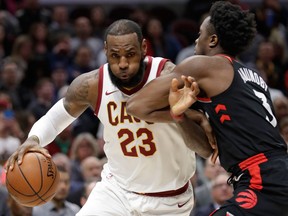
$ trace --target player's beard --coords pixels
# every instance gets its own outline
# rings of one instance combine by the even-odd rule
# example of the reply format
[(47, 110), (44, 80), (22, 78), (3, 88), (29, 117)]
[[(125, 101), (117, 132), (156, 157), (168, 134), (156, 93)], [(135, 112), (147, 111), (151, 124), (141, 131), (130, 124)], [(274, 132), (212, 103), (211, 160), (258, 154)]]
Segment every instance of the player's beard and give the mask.
[(144, 58), (142, 58), (139, 64), (139, 69), (137, 73), (131, 78), (129, 82), (124, 82), (120, 79), (114, 75), (111, 69), (109, 63), (108, 66), (109, 75), (113, 84), (118, 88), (131, 88), (138, 85), (142, 80), (145, 70)]

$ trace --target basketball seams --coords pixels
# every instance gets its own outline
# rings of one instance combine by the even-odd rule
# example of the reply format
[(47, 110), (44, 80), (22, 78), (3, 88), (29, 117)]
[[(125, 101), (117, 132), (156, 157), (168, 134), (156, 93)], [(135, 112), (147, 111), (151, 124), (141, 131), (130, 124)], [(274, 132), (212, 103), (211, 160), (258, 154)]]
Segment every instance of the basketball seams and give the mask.
[[(46, 194), (47, 196), (47, 194), (54, 185), (56, 181), (58, 178), (58, 170), (54, 163), (51, 164), (53, 164), (53, 168), (55, 171), (55, 178), (54, 178), (52, 183), (45, 193), (44, 192), (42, 196), (43, 198)], [(55, 192), (51, 194), (48, 195), (50, 196), (45, 197), (45, 200), (50, 200), (50, 198), (54, 196), (56, 192)], [(38, 204), (37, 204), (38, 206), (41, 202)], [(56, 186), (57, 188), (57, 185)]]
[[(41, 176), (41, 182), (39, 191), (37, 193), (35, 190), (30, 183), (24, 174), (21, 168), (17, 162), (17, 165), (18, 167), (22, 176), (26, 182), (29, 186), (31, 190), (36, 194), (32, 195), (35, 196), (35, 195), (40, 199), (45, 202), (46, 201), (42, 199), (42, 198), (38, 193), (40, 191), (41, 191), (43, 184), (43, 179), (42, 166), (39, 159), (38, 155), (33, 152), (33, 154), (36, 158), (38, 162), (39, 167)], [(28, 195), (22, 194), (26, 196)], [(32, 201), (28, 202), (29, 203)]]

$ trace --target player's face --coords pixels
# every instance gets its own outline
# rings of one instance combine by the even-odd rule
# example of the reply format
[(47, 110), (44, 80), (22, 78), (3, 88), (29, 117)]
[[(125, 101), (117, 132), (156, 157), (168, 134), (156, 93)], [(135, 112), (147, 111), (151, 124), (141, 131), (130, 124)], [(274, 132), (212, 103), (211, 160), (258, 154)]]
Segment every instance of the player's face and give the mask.
[(195, 42), (195, 54), (198, 55), (207, 55), (208, 52), (210, 47), (209, 46), (210, 40), (210, 36), (211, 36), (208, 31), (208, 27), (210, 19), (210, 17), (207, 17), (203, 22), (200, 27), (199, 34), (199, 35)]
[(132, 87), (130, 82), (135, 82), (133, 78), (137, 77), (138, 72), (144, 68), (141, 68), (144, 57), (146, 53), (146, 44), (144, 39), (142, 43), (139, 43), (136, 32), (130, 34), (117, 36), (111, 35), (107, 35), (107, 40), (105, 45), (105, 49), (108, 63), (109, 63), (109, 68), (110, 70), (117, 80), (117, 84), (118, 83), (125, 87)]

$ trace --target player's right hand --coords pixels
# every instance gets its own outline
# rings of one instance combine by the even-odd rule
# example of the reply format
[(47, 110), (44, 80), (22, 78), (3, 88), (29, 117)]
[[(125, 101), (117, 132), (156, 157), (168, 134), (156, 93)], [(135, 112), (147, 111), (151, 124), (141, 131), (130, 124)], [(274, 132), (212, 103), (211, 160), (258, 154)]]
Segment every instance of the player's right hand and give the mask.
[(21, 164), (23, 160), (23, 156), (28, 152), (37, 152), (41, 153), (46, 157), (51, 158), (51, 156), (48, 151), (48, 150), (44, 148), (39, 145), (39, 141), (37, 137), (33, 136), (31, 136), (21, 145), (19, 146), (15, 152), (11, 155), (7, 161), (6, 168), (6, 173), (8, 169), (12, 170), (14, 169), (14, 165), (16, 161), (19, 165)]
[(199, 94), (200, 90), (198, 85), (194, 78), (189, 76), (187, 77), (183, 75), (181, 77), (182, 81), (183, 79), (184, 84), (183, 88), (178, 89), (179, 82), (175, 77), (171, 82), (170, 90), (169, 95), (169, 101), (171, 112), (175, 115), (180, 115), (186, 111), (193, 103), (197, 101), (197, 95)]

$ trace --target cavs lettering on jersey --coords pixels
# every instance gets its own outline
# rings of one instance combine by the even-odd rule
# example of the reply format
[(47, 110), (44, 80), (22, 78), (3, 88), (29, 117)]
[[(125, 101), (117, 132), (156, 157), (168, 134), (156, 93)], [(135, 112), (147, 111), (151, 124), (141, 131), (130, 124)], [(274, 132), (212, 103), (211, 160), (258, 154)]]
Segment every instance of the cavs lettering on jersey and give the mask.
[[(229, 88), (219, 95), (209, 98), (199, 98), (198, 103), (195, 107), (200, 106), (199, 108), (203, 109), (209, 118), (211, 124), (217, 135), (217, 141), (219, 149), (219, 154), (221, 165), (227, 170), (232, 172), (231, 168), (244, 160), (257, 154), (267, 152), (276, 148), (285, 149), (286, 145), (279, 133), (271, 99), (268, 87), (262, 78), (254, 71), (244, 66), (240, 63), (228, 57), (234, 69), (234, 77), (232, 83)], [(263, 128), (265, 128), (266, 133), (263, 133)]]
[(134, 88), (129, 90), (123, 89), (119, 89), (112, 84), (108, 70), (108, 64), (103, 65), (99, 70), (99, 84), (98, 99), (95, 113), (104, 125), (104, 136), (105, 144), (104, 149), (108, 159), (106, 166), (116, 179), (121, 187), (129, 191), (142, 192), (158, 192), (178, 189), (187, 183), (195, 171), (195, 154), (187, 148), (183, 140), (174, 123), (151, 123), (140, 120), (127, 114), (126, 109), (126, 101), (130, 96), (152, 80), (159, 76), (167, 60), (162, 58), (155, 58), (148, 56), (144, 59), (147, 63), (143, 81)]

